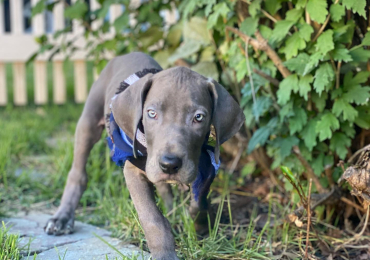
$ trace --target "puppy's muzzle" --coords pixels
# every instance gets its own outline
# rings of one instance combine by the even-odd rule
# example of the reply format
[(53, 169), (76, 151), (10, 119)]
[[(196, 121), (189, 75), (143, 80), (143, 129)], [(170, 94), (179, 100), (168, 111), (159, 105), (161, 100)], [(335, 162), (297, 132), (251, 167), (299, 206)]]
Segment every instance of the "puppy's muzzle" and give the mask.
[(160, 167), (163, 172), (163, 173), (170, 174), (175, 174), (179, 171), (182, 166), (182, 159), (174, 155), (170, 154), (167, 154), (160, 157), (159, 162)]

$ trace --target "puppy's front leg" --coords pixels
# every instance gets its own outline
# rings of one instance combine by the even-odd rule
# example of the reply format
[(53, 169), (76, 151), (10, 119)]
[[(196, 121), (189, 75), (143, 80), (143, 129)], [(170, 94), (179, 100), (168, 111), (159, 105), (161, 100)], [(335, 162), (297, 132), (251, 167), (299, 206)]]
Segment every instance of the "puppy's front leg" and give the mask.
[(124, 174), (126, 182), (128, 188), (135, 207), (138, 213), (139, 219), (144, 231), (152, 257), (157, 260), (178, 260), (175, 250), (175, 245), (169, 222), (161, 213), (156, 205), (153, 186), (146, 178), (144, 172), (136, 167), (128, 161), (126, 161), (124, 169)]

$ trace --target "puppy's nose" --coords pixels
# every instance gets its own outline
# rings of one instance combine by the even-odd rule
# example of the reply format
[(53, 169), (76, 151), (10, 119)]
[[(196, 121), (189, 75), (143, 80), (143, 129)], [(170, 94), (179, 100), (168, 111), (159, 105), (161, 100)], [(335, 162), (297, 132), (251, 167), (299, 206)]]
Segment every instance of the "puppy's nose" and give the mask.
[(173, 174), (178, 172), (182, 165), (182, 159), (178, 157), (173, 155), (167, 154), (168, 155), (164, 155), (160, 158), (159, 163), (160, 167), (164, 173), (171, 174)]

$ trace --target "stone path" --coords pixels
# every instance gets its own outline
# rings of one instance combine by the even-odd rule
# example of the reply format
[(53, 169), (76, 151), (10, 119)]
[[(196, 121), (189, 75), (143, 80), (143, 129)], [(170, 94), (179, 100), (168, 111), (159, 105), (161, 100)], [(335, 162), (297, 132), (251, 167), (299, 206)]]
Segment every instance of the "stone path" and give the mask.
[[(46, 222), (51, 216), (43, 213), (30, 213), (26, 215), (13, 218), (0, 218), (0, 225), (3, 220), (8, 228), (10, 226), (10, 233), (16, 234), (20, 235), (21, 239), (19, 243), (19, 248), (22, 248), (23, 257), (22, 260), (33, 259), (34, 253), (37, 253), (37, 260), (57, 260), (62, 259), (66, 260), (121, 259), (137, 259), (144, 260), (149, 259), (149, 254), (141, 251), (138, 247), (125, 243), (118, 239), (110, 237), (109, 231), (76, 221), (75, 224), (75, 231), (73, 234), (60, 236), (49, 236), (44, 233), (43, 227)], [(103, 239), (120, 252), (120, 254), (113, 249), (96, 236), (98, 236)], [(30, 251), (30, 257), (26, 257)], [(123, 255), (128, 258), (123, 258)]]

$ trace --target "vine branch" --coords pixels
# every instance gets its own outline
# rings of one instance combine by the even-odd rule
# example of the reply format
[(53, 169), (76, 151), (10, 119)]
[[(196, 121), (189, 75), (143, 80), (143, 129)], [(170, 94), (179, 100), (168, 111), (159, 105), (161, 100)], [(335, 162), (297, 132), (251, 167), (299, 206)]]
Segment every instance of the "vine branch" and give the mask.
[(316, 186), (317, 190), (320, 194), (325, 192), (325, 190), (321, 184), (318, 178), (315, 174), (312, 168), (305, 158), (302, 155), (298, 146), (294, 146), (293, 149), (294, 154), (295, 154), (298, 159), (302, 164), (306, 170), (306, 174), (305, 174), (307, 179), (312, 179)]
[(243, 33), (239, 30), (237, 28), (229, 27), (231, 26), (226, 26), (226, 31), (230, 31), (236, 34), (241, 37), (246, 44), (248, 43), (256, 49), (264, 51), (267, 55), (273, 62), (283, 76), (285, 78), (291, 75), (290, 71), (284, 66), (282, 61), (275, 51), (269, 46), (267, 40), (263, 38), (259, 31), (254, 32), (257, 38), (258, 39), (255, 39)]

